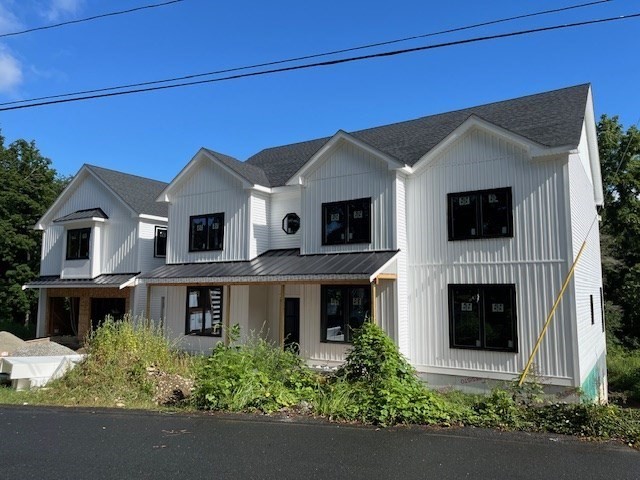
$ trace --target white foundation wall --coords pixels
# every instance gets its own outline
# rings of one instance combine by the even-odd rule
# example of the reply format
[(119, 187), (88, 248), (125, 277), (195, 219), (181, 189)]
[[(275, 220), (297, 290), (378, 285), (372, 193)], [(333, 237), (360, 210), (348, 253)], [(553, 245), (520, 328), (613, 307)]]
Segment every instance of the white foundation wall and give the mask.
[[(329, 152), (323, 160), (319, 160), (316, 169), (308, 175), (305, 186), (302, 190), (302, 212), (301, 219), (302, 241), (301, 250), (303, 254), (357, 251), (390, 250), (395, 248), (393, 217), (394, 212), (393, 183), (395, 179), (395, 172), (390, 172), (386, 163), (350, 143), (343, 142)], [(322, 203), (357, 199), (371, 197), (371, 243), (365, 243), (337, 245), (322, 245)]]
[[(564, 176), (562, 160), (546, 161), (532, 161), (522, 148), (476, 127), (407, 181), (408, 356), (419, 371), (439, 374), (504, 379), (514, 378), (524, 366), (567, 271), (568, 243)], [(517, 321), (518, 353), (450, 348), (449, 341), (448, 283), (472, 284), (491, 283), (515, 284)], [(447, 193), (512, 187), (514, 238), (448, 241), (447, 220)], [(546, 377), (546, 381), (560, 385), (571, 385), (573, 375), (574, 336), (571, 326), (571, 304), (565, 300), (561, 305), (536, 359), (536, 368)]]

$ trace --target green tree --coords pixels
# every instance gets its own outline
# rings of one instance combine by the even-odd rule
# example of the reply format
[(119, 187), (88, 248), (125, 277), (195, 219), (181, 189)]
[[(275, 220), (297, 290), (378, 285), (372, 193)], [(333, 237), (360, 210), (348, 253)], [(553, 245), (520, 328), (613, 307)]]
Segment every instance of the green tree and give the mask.
[(34, 312), (37, 301), (35, 292), (22, 290), (22, 285), (36, 277), (39, 273), (40, 253), (42, 233), (33, 229), (36, 222), (52, 203), (66, 184), (66, 179), (60, 178), (51, 166), (51, 161), (41, 155), (34, 141), (16, 140), (6, 148), (4, 137), (0, 136), (0, 183), (3, 187), (0, 191), (0, 322), (7, 321), (24, 322), (30, 312)]
[(634, 125), (625, 131), (617, 116), (609, 117), (603, 114), (597, 126), (599, 148), (605, 196), (605, 205), (601, 213), (603, 220), (601, 232), (604, 283), (607, 299), (608, 333), (624, 344), (634, 345), (640, 341), (640, 131)]

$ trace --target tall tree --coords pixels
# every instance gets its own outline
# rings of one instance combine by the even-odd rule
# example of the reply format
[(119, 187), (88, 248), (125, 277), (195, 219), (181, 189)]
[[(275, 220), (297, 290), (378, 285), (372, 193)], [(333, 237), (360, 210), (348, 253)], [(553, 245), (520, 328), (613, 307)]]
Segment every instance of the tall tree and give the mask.
[(35, 310), (37, 300), (34, 292), (21, 290), (22, 285), (36, 277), (39, 271), (41, 240), (41, 232), (35, 231), (33, 227), (37, 221), (59, 194), (66, 183), (65, 179), (58, 177), (49, 160), (41, 155), (34, 141), (17, 140), (5, 148), (5, 139), (0, 135), (0, 209), (0, 321), (24, 321), (28, 314)]
[(619, 339), (625, 343), (636, 344), (640, 339), (640, 132), (635, 125), (625, 131), (617, 116), (611, 117), (603, 115), (597, 125), (599, 149), (605, 193), (605, 204), (602, 214), (602, 241), (604, 282), (608, 300), (608, 320)]

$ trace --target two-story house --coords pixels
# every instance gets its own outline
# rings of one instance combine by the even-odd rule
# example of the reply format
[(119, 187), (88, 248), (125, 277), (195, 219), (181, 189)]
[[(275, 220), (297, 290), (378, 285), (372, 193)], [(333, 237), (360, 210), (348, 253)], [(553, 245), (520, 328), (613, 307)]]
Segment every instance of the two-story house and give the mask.
[(591, 89), (588, 84), (416, 119), (263, 150), (244, 162), (203, 147), (156, 197), (169, 210), (165, 263), (131, 281), (147, 304), (137, 303), (135, 311), (163, 321), (169, 335), (189, 351), (207, 351), (224, 339), (224, 328), (238, 323), (244, 336), (254, 332), (278, 344), (296, 343), (300, 354), (312, 365), (337, 365), (343, 361), (355, 329), (369, 319), (381, 325), (423, 377), (432, 384), (484, 389), (493, 381), (511, 380), (523, 369), (562, 284), (585, 240), (585, 250), (535, 360), (537, 373), (550, 390), (560, 392), (581, 388), (589, 399), (606, 398), (605, 343), (597, 209), (603, 200)]
[(166, 187), (166, 183), (85, 164), (34, 227), (43, 231), (40, 277), (23, 288), (39, 288), (37, 336), (72, 335), (82, 339), (92, 326), (97, 326), (107, 314), (117, 318), (129, 311), (144, 311), (146, 303), (146, 289), (134, 286), (135, 276), (164, 264), (166, 245), (167, 206), (155, 201), (159, 193)]

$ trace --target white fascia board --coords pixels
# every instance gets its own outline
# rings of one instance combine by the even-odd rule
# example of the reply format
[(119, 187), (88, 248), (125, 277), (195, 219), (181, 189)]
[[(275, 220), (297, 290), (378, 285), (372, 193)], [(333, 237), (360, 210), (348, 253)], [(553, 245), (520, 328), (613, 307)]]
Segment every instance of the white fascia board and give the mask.
[(64, 226), (71, 225), (78, 225), (96, 223), (104, 223), (108, 220), (101, 217), (88, 217), (90, 218), (75, 219), (55, 222), (56, 225), (60, 225)]
[[(558, 154), (561, 152), (549, 153), (555, 150), (538, 143), (511, 131), (494, 124), (474, 114), (472, 115), (448, 135), (438, 144), (427, 153), (420, 158), (413, 166), (413, 173), (421, 171), (425, 168), (436, 158), (448, 148), (474, 128), (480, 129), (526, 149), (531, 157), (546, 156), (552, 154)], [(566, 147), (561, 147), (564, 154)]]
[(136, 286), (138, 282), (137, 281), (137, 276), (134, 276), (128, 280), (120, 285), (119, 286), (118, 288), (121, 290), (127, 287), (134, 286)]
[(249, 188), (256, 191), (269, 194), (273, 193), (273, 189), (271, 188), (262, 186), (262, 185), (255, 184), (250, 187)]
[(399, 250), (395, 255), (386, 262), (369, 277), (369, 282), (371, 283), (383, 272), (390, 266), (394, 263), (396, 262), (397, 257), (399, 253)]
[(588, 149), (594, 192), (594, 200), (596, 205), (600, 206), (604, 206), (604, 194), (602, 177), (599, 153), (597, 142), (597, 134), (592, 92), (591, 87), (589, 87), (584, 120), (586, 129)]
[(157, 285), (181, 285), (204, 284), (214, 284), (218, 285), (237, 284), (273, 283), (278, 284), (293, 282), (299, 283), (302, 282), (312, 284), (320, 283), (324, 281), (352, 281), (356, 280), (369, 281), (369, 275), (365, 274), (338, 274), (334, 275), (293, 275), (271, 276), (262, 276), (258, 275), (252, 276), (228, 277), (191, 277), (169, 278), (138, 278), (136, 284)]
[(45, 224), (50, 223), (49, 217), (51, 217), (54, 211), (58, 209), (60, 205), (76, 187), (81, 182), (83, 177), (87, 174), (88, 170), (84, 164), (69, 183), (60, 194), (49, 208), (36, 223), (33, 228), (36, 230), (45, 230)]
[(162, 222), (167, 223), (169, 218), (165, 217), (157, 216), (146, 214), (141, 214), (137, 217), (142, 220), (146, 220)]
[(344, 131), (340, 130), (319, 149), (292, 177), (287, 181), (286, 185), (304, 185), (304, 178), (309, 171), (313, 169), (315, 163), (342, 142), (348, 142), (387, 163), (389, 169), (402, 169), (406, 167), (403, 163), (368, 144), (358, 139)]

